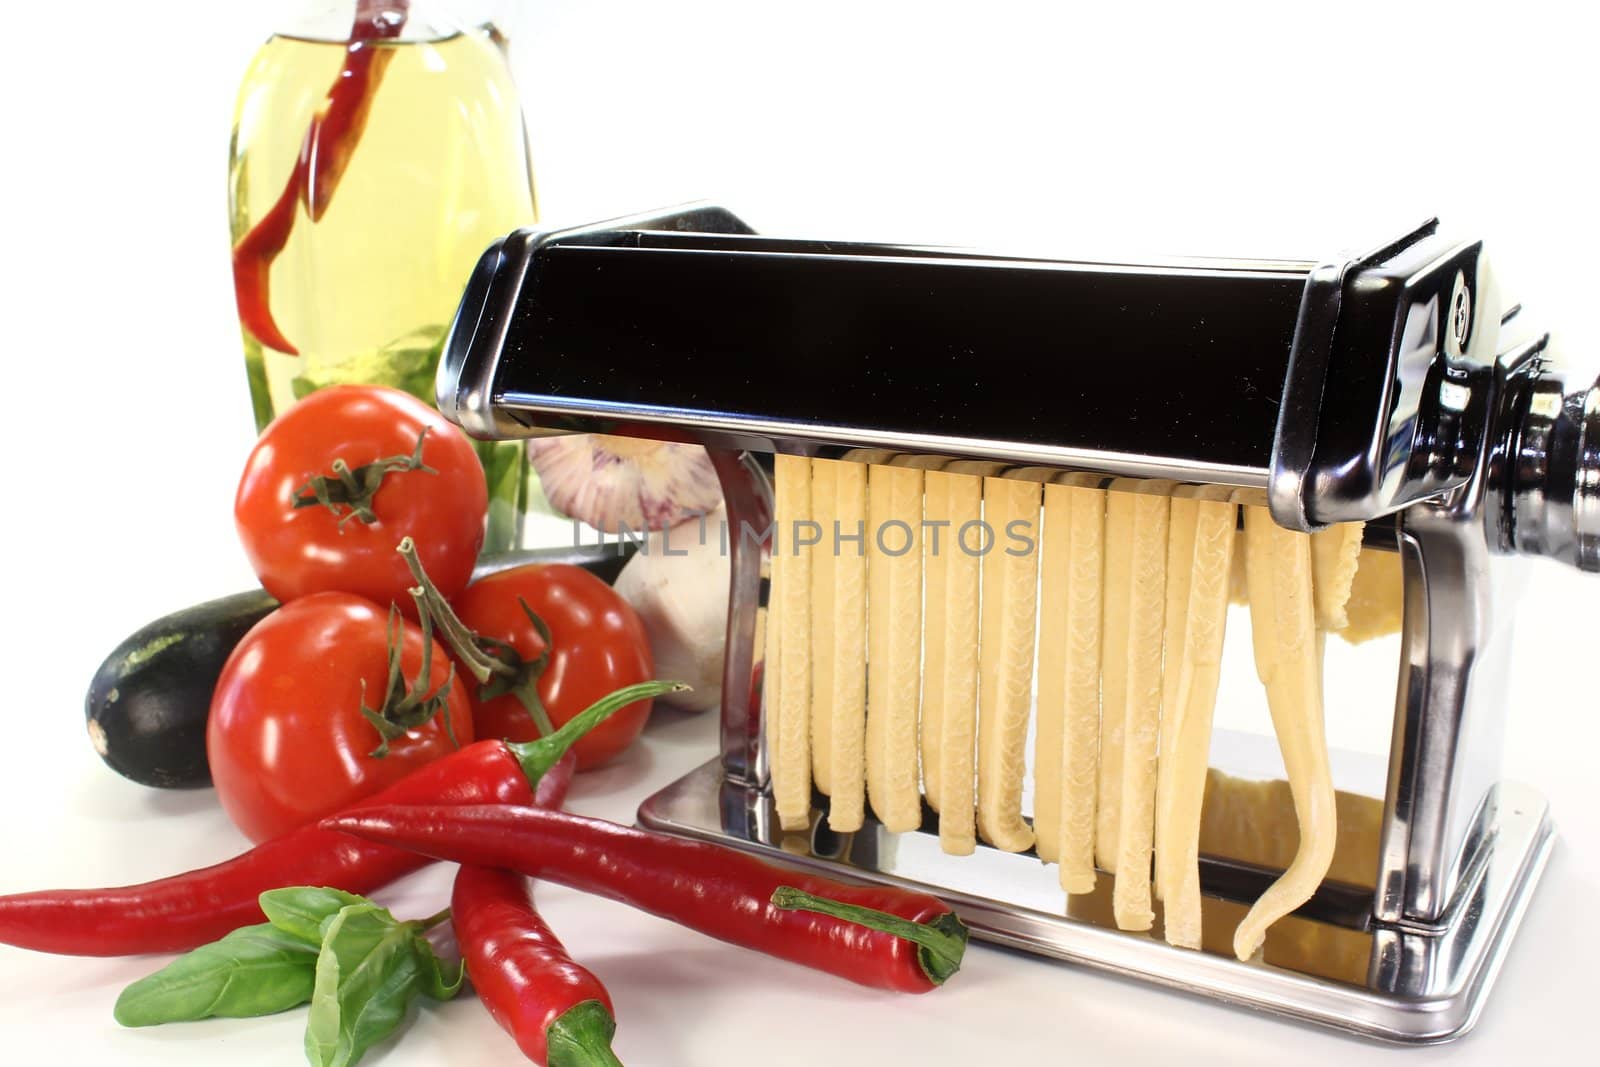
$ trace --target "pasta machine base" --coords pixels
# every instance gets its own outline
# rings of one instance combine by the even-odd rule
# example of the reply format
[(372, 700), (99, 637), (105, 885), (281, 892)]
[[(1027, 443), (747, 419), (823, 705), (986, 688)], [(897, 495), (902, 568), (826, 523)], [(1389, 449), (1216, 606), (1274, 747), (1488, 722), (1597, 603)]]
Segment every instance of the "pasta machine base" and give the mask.
[[(938, 895), (954, 908), (978, 939), (1385, 1041), (1420, 1045), (1461, 1037), (1476, 1021), (1555, 842), (1546, 801), (1537, 791), (1508, 781), (1493, 787), (1477, 813), (1475, 831), (1481, 843), (1452, 906), (1438, 926), (1291, 919), (1290, 942), (1310, 947), (1304, 952), (1266, 950), (1274, 962), (1240, 962), (1227, 952), (1227, 937), (1218, 938), (1219, 954), (1169, 947), (1159, 934), (1117, 931), (1107, 905), (1095, 908), (1096, 896), (1108, 896), (1111, 876), (1101, 873), (1098, 894), (1072, 899), (1085, 905), (1066, 916), (1054, 868), (1044, 866), (1030, 853), (1008, 854), (981, 845), (972, 857), (942, 854), (935, 827), (906, 835), (886, 832), (869, 816), (862, 832), (840, 835), (827, 829), (825, 808), (814, 805), (808, 833), (781, 831), (769, 792), (725, 777), (720, 759), (714, 759), (644, 801), (638, 820), (651, 829), (737, 847), (777, 861), (839, 877), (924, 890)], [(1358, 969), (1365, 948), (1366, 976), (1327, 974), (1343, 960)], [(1208, 890), (1221, 869), (1207, 861), (1201, 875)], [(1214, 914), (1223, 901), (1207, 892), (1206, 910)]]

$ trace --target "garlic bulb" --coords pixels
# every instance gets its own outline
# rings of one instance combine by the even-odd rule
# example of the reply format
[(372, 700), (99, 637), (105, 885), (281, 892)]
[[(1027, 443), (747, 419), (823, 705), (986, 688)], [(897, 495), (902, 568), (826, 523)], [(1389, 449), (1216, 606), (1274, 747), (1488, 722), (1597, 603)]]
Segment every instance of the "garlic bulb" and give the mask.
[(696, 519), (652, 535), (619, 574), (613, 588), (637, 611), (649, 636), (657, 677), (681, 681), (692, 687), (691, 691), (670, 694), (656, 699), (686, 710), (703, 711), (720, 707), (731, 566), (718, 534), (726, 515), (721, 508), (705, 518), (704, 526)]
[(665, 529), (689, 518), (705, 515), (722, 501), (717, 475), (702, 446), (596, 435), (570, 435), (530, 440), (529, 454), (550, 504), (562, 513), (605, 532), (615, 534)]

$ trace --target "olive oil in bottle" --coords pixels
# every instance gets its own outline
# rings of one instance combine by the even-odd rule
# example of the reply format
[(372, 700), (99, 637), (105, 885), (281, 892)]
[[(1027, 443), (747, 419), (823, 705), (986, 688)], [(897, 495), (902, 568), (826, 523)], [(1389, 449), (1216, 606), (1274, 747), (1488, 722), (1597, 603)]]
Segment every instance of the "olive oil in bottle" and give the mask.
[[(246, 362), (258, 429), (309, 391), (334, 383), (359, 382), (393, 385), (432, 403), (438, 354), (471, 269), (490, 242), (537, 219), (523, 119), (500, 39), (489, 27), (436, 29), (411, 10), (400, 34), (359, 44), (372, 50), (361, 120), (341, 147), (326, 135), (304, 163), (301, 154), (314, 119), (333, 110), (330, 88), (350, 75), (349, 12), (328, 41), (282, 33), (269, 39), (253, 60), (241, 88), (233, 134), (230, 173), (231, 228), (234, 248), (278, 206), (288, 235), (266, 269), (264, 304), (291, 353), (243, 326)], [(527, 460), (520, 444), (482, 446), (491, 493), (490, 549), (513, 547), (528, 486)], [(303, 167), (300, 196), (284, 193)]]

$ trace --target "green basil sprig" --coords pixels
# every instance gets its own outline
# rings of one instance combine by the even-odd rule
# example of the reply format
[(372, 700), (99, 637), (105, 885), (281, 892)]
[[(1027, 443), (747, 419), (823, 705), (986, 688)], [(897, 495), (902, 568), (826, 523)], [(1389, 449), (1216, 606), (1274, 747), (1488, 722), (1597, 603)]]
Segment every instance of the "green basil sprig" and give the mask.
[(161, 970), (130, 985), (118, 999), (114, 1013), (119, 1024), (132, 1027), (216, 1017), (241, 1018), (272, 1014), (311, 1003), (304, 1048), (313, 1067), (350, 1067), (372, 1046), (400, 1028), (419, 994), (441, 1001), (454, 997), (462, 986), (463, 969), (447, 972), (424, 934), (449, 913), (422, 921), (399, 921), (387, 910), (355, 895), (328, 888), (298, 887), (267, 892), (259, 900), (269, 923), (242, 928), (191, 952)]
[(398, 923), (386, 910), (371, 904), (345, 906), (324, 928), (322, 949), (316, 963), (315, 982), (305, 1039), (306, 1058), (316, 1067), (351, 1067), (368, 1048), (389, 1036), (404, 1023), (413, 999), (424, 993), (441, 1002), (455, 996), (462, 984), (462, 971), (449, 978), (423, 935), (424, 923)]

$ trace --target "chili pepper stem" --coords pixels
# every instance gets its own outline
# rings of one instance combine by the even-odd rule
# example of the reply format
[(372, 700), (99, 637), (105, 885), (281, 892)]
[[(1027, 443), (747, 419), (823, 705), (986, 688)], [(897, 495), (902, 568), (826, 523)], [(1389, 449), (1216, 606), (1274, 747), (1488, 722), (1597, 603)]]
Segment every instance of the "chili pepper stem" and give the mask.
[(552, 1021), (546, 1029), (548, 1067), (623, 1067), (610, 1045), (616, 1027), (615, 1021), (599, 1000), (588, 1000), (573, 1006)]
[(919, 961), (925, 974), (934, 985), (941, 985), (959, 969), (968, 940), (968, 930), (954, 912), (947, 912), (929, 923), (919, 923), (877, 910), (814, 895), (794, 887), (780, 886), (772, 893), (771, 904), (781, 909), (816, 912), (912, 941), (919, 946)]
[(418, 922), (418, 926), (425, 931), (433, 929), (450, 920), (452, 913), (451, 908), (447, 907), (433, 915)]
[(622, 708), (639, 701), (675, 692), (687, 691), (689, 686), (676, 682), (649, 681), (622, 688), (606, 696), (572, 718), (559, 729), (532, 742), (507, 743), (507, 747), (518, 761), (529, 781), (535, 783), (557, 763), (578, 739)]

